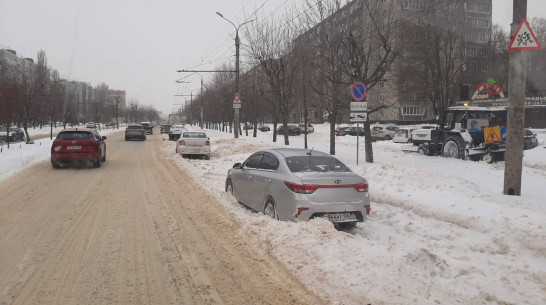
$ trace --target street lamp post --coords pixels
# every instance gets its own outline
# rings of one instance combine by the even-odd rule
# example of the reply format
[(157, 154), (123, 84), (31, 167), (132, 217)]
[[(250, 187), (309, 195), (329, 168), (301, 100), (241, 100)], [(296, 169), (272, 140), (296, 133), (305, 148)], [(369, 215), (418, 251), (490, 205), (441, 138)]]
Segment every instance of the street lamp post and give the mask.
[[(236, 63), (235, 67), (236, 79), (236, 89), (235, 96), (239, 96), (239, 38), (238, 31), (241, 26), (253, 21), (255, 19), (247, 21), (237, 26), (232, 22), (226, 18), (221, 14), (222, 13), (217, 12), (215, 13), (234, 26), (236, 33), (235, 39), (236, 55)], [(239, 137), (239, 108), (234, 108), (234, 137), (237, 138)]]

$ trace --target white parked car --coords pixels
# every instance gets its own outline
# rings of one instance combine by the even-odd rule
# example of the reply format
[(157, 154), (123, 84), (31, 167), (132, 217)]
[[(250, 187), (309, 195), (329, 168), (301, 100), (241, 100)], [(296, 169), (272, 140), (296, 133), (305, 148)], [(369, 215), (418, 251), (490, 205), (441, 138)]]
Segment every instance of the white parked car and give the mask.
[(413, 126), (413, 128), (409, 128), (405, 127), (403, 128), (399, 128), (395, 133), (393, 138), (393, 142), (398, 143), (406, 143), (411, 142), (411, 131), (415, 129)]
[[(314, 132), (314, 128), (312, 124), (308, 123), (307, 126), (307, 131), (308, 135), (309, 133), (313, 133)], [(302, 133), (305, 133), (305, 124), (303, 123), (301, 124), (300, 124), (297, 126), (301, 129)]]
[(373, 126), (371, 131), (372, 139), (375, 140), (390, 140), (394, 138), (395, 133), (399, 128), (395, 125), (377, 125)]
[(182, 157), (195, 156), (201, 157), (207, 160), (211, 159), (210, 158), (210, 140), (205, 132), (193, 131), (183, 131), (176, 143), (176, 153), (182, 154)]
[(169, 136), (169, 140), (178, 140), (183, 131), (187, 131), (187, 128), (183, 125), (172, 125), (168, 132)]

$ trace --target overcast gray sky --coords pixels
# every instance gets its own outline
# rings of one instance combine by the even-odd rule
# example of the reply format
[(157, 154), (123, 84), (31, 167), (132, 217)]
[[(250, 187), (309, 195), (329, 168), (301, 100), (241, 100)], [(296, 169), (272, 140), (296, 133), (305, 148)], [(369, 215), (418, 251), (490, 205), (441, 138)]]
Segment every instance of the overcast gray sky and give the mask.
[[(263, 16), (282, 14), (284, 10), (299, 4), (302, 0), (158, 0), (154, 1), (132, 0), (0, 0), (0, 48), (12, 48), (21, 56), (35, 58), (39, 49), (46, 50), (49, 65), (60, 72), (61, 76), (68, 79), (89, 82), (94, 86), (103, 81), (113, 89), (126, 90), (128, 99), (135, 98), (142, 104), (151, 104), (165, 114), (177, 107), (174, 103), (180, 103), (187, 98), (173, 96), (177, 94), (199, 94), (200, 75), (189, 77), (190, 84), (178, 84), (174, 81), (180, 77), (175, 70), (192, 68), (205, 70), (213, 68), (224, 60), (234, 61), (234, 27), (214, 13), (218, 11), (237, 25), (258, 9), (258, 13)], [(512, 0), (493, 0), (493, 23), (501, 25), (507, 30), (511, 21)], [(546, 17), (546, 0), (528, 0), (528, 16)], [(211, 76), (203, 74), (205, 81)]]

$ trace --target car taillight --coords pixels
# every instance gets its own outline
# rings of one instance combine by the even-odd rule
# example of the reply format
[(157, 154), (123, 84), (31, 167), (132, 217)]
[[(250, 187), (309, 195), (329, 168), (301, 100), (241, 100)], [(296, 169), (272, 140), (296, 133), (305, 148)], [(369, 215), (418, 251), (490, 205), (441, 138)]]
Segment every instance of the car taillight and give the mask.
[(368, 190), (368, 184), (366, 183), (363, 183), (355, 185), (355, 189), (356, 188), (358, 192), (367, 192)]
[(283, 183), (292, 191), (296, 193), (309, 194), (311, 194), (320, 186), (316, 185), (302, 184), (298, 184), (286, 181)]
[(59, 146), (54, 146), (54, 151), (55, 151), (57, 152), (61, 150), (62, 146), (63, 145), (57, 145)]
[(177, 143), (179, 143), (179, 145), (185, 145), (185, 141), (183, 140), (181, 140)]
[(170, 131), (167, 133), (172, 134), (172, 131), (168, 130)]
[(370, 213), (370, 208), (371, 210), (370, 205), (365, 205), (366, 215), (369, 215)]
[(405, 138), (408, 138), (408, 133), (406, 133), (405, 136)]
[(210, 141), (207, 140), (205, 143), (206, 146), (210, 146)]

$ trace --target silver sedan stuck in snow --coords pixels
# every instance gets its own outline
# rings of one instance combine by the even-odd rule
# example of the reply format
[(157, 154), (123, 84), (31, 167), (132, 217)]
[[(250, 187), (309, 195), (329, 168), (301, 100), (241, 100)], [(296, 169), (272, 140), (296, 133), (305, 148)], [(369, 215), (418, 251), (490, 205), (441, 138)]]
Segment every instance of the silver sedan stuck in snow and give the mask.
[(242, 163), (236, 163), (228, 172), (226, 183), (226, 191), (232, 193), (238, 201), (256, 211), (261, 212), (274, 219), (294, 221), (307, 220), (317, 217), (323, 217), (334, 223), (351, 226), (365, 220), (370, 210), (370, 202), (368, 194), (368, 184), (366, 179), (356, 174), (336, 158), (322, 152), (302, 149), (279, 148), (258, 151), (254, 153)]

